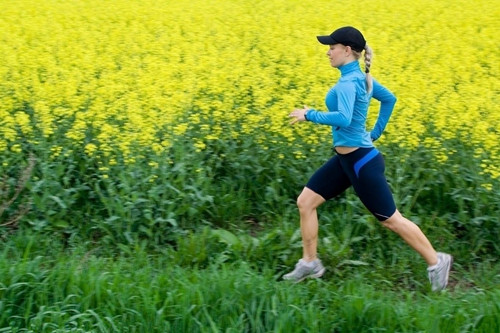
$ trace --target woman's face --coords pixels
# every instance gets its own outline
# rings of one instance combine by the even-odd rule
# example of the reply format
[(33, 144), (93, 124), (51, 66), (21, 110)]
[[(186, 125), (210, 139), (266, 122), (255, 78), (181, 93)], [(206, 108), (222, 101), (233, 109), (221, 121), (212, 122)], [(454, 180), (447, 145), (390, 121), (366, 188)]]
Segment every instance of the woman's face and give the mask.
[(332, 66), (336, 68), (337, 68), (345, 64), (351, 52), (349, 52), (349, 48), (341, 44), (333, 44), (335, 45), (330, 45), (327, 54), (328, 57)]

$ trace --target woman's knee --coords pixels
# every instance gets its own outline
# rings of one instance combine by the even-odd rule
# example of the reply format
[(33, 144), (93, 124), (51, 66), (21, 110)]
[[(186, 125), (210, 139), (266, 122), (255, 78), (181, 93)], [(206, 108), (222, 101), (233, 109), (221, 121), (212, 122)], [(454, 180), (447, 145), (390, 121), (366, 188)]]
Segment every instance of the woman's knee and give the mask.
[(402, 223), (404, 223), (404, 218), (398, 210), (396, 210), (394, 214), (386, 220), (382, 221), (382, 225), (387, 228), (394, 231), (398, 229), (398, 226)]
[(305, 187), (297, 199), (297, 205), (300, 211), (304, 211), (311, 210), (315, 209), (322, 204), (325, 200), (318, 194), (306, 187)]
[(304, 193), (305, 192), (301, 192), (301, 193), (298, 197), (296, 203), (299, 210), (307, 208), (309, 205), (309, 201), (307, 197)]

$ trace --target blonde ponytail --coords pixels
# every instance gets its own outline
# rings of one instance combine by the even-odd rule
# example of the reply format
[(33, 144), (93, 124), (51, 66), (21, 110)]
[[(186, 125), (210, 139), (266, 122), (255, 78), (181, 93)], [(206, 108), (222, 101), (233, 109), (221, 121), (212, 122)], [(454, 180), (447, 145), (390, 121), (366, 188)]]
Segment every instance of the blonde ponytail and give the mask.
[(367, 94), (370, 94), (372, 90), (373, 86), (373, 81), (372, 77), (370, 73), (371, 61), (373, 56), (373, 52), (371, 48), (366, 43), (364, 50), (365, 51), (364, 56), (365, 67), (366, 79), (366, 88)]

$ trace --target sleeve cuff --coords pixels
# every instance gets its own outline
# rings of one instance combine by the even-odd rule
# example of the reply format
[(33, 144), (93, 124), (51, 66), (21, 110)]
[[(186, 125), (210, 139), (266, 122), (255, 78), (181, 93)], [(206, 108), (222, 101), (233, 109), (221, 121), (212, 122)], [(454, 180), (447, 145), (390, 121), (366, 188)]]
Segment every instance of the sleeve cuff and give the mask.
[(308, 109), (305, 113), (305, 117), (306, 121), (314, 122), (313, 119), (314, 119), (315, 111), (314, 109)]

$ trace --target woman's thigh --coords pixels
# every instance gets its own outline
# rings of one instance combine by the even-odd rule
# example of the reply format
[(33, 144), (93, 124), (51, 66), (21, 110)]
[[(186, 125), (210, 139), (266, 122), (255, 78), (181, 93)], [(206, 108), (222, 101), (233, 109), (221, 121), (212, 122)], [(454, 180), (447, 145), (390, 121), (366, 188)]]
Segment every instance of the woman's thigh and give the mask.
[(379, 153), (361, 168), (357, 173), (355, 172), (350, 175), (354, 190), (367, 209), (380, 221), (385, 221), (395, 213), (396, 208), (391, 190), (388, 184), (384, 173), (385, 169), (385, 163), (382, 155)]
[(338, 155), (335, 155), (316, 171), (309, 180), (305, 187), (308, 188), (319, 195), (325, 200), (331, 199), (342, 193), (352, 185), (348, 175), (344, 171), (339, 159)]

